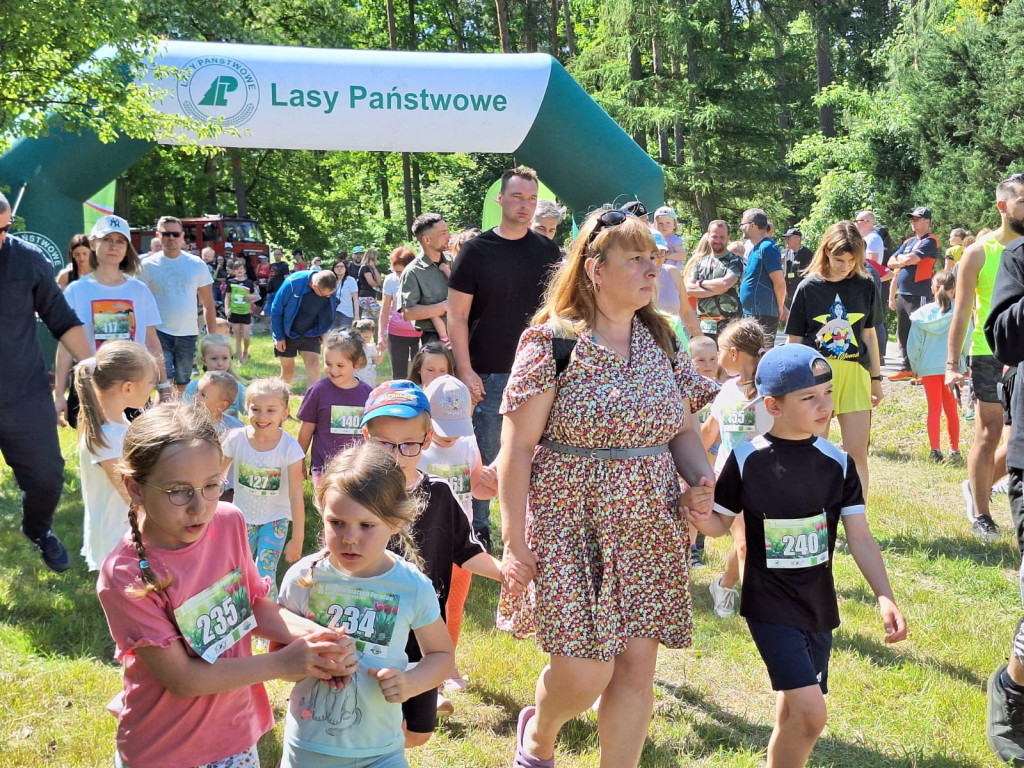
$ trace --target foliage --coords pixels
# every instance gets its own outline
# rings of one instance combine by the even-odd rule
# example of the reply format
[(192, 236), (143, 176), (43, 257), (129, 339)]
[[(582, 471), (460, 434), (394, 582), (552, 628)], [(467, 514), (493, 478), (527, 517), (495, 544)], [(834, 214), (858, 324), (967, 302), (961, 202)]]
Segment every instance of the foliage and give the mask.
[[(46, 3), (33, 0), (7, 0), (3, 7), (4, 24), (0, 25), (0, 151), (5, 150), (15, 138), (44, 136), (55, 123), (63, 130), (92, 130), (106, 142), (120, 135), (138, 138), (180, 136), (188, 129), (206, 137), (218, 133), (218, 125), (165, 117), (151, 107), (153, 90), (130, 82), (145, 69), (157, 41), (138, 25), (133, 4), (127, 0), (55, 0)], [(101, 55), (93, 56), (102, 47)]]

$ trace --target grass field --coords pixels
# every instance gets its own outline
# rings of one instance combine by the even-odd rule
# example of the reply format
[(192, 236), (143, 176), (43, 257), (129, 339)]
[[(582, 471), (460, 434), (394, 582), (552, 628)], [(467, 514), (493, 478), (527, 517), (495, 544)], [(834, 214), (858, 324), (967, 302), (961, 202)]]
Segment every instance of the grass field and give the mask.
[[(909, 640), (887, 647), (870, 592), (840, 542), (835, 569), (843, 625), (836, 633), (830, 675), (829, 724), (809, 764), (842, 768), (951, 768), (995, 765), (985, 741), (985, 683), (992, 669), (1005, 658), (1020, 610), (1016, 547), (1009, 535), (988, 546), (969, 535), (959, 488), (965, 468), (927, 463), (923, 393), (919, 387), (886, 384), (889, 395), (876, 412), (871, 458), (872, 480), (869, 518), (886, 558), (898, 601), (909, 622)], [(76, 555), (74, 569), (60, 576), (49, 572), (19, 532), (19, 494), (10, 471), (0, 462), (0, 766), (110, 766), (116, 722), (103, 706), (120, 688), (121, 676), (94, 588), (94, 578)], [(640, 765), (736, 768), (762, 765), (772, 722), (773, 698), (766, 674), (742, 619), (714, 617), (707, 587), (720, 570), (729, 541), (708, 542), (708, 567), (694, 573), (695, 638), (692, 650), (662, 651), (656, 677), (656, 711)], [(532, 643), (517, 641), (493, 629), (497, 585), (474, 579), (458, 658), (471, 687), (455, 699), (456, 713), (443, 722), (429, 745), (408, 753), (411, 766), (494, 768), (511, 764), (516, 713), (533, 697), (533, 685), (545, 660)], [(74, 433), (62, 429), (61, 440), (67, 464), (65, 493), (54, 528), (73, 554), (80, 548), (82, 510)], [(598, 766), (599, 754), (595, 715), (585, 714), (568, 725), (561, 738), (556, 757), (563, 768)], [(279, 726), (259, 744), (264, 766), (277, 765), (288, 683), (268, 684)], [(247, 379), (276, 373), (267, 335), (255, 336), (252, 359), (241, 372)], [(1006, 496), (996, 498), (993, 508), (997, 523), (1008, 528)], [(307, 549), (313, 548), (319, 528), (314, 523), (306, 533)], [(964, 422), (965, 444), (971, 440), (971, 422)]]

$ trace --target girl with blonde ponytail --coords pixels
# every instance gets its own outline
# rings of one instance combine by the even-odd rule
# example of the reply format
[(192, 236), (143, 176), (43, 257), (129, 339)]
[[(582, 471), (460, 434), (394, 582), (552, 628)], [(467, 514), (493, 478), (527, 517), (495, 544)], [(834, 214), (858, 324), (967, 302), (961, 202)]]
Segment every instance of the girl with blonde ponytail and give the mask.
[(75, 386), (80, 398), (78, 421), (79, 439), (79, 455), (84, 513), (84, 528), (82, 554), (90, 570), (98, 570), (106, 555), (121, 539), (127, 531), (129, 498), (120, 476), (120, 463), (124, 438), (129, 425), (124, 413), (126, 408), (141, 409), (146, 403), (156, 383), (157, 371), (155, 360), (145, 347), (130, 341), (115, 340), (105, 343), (94, 357), (80, 362), (75, 369)]

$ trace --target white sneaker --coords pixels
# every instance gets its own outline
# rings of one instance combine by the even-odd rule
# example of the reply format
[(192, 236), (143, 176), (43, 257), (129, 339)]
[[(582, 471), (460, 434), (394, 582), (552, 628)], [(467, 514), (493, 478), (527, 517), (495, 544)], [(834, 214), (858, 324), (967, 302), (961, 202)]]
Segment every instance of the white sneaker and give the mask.
[(714, 604), (714, 612), (720, 617), (725, 618), (734, 614), (735, 610), (735, 601), (737, 590), (734, 588), (726, 588), (721, 585), (721, 576), (709, 585), (709, 590), (713, 598)]
[(969, 523), (973, 523), (976, 516), (975, 507), (969, 479), (965, 479), (961, 484), (962, 493), (965, 500), (965, 515)]
[(447, 693), (466, 690), (467, 686), (467, 681), (461, 674), (457, 667), (447, 680), (445, 680), (442, 686), (444, 692)]
[(1009, 477), (1005, 476), (995, 483), (992, 487), (990, 496), (994, 496), (1000, 494), (1008, 495)]

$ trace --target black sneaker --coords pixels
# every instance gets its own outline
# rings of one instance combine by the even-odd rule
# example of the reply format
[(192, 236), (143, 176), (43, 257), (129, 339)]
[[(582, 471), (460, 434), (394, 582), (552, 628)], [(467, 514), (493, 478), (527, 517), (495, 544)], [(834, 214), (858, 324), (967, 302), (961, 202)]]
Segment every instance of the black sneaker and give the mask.
[(945, 460), (941, 451), (942, 450), (934, 449), (930, 450), (929, 458), (930, 460), (937, 463), (941, 463)]
[(42, 558), (46, 566), (51, 570), (59, 573), (69, 570), (72, 564), (70, 556), (63, 544), (52, 532), (48, 531), (42, 538), (33, 541), (40, 550)]
[(1015, 766), (1024, 766), (1024, 700), (1008, 697), (1001, 683), (1001, 677), (1006, 668), (1005, 664), (995, 670), (988, 682), (988, 709), (986, 729), (987, 740), (991, 748), (1000, 759)]
[(492, 549), (492, 541), (490, 528), (482, 528), (475, 531), (476, 537), (483, 547), (485, 552), (491, 553)]
[(971, 530), (973, 535), (987, 542), (992, 542), (998, 539), (1000, 534), (999, 529), (989, 515), (980, 514), (975, 517)]
[(703, 550), (693, 547), (690, 552), (690, 570), (697, 570), (705, 567), (703, 560)]

